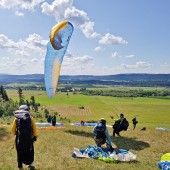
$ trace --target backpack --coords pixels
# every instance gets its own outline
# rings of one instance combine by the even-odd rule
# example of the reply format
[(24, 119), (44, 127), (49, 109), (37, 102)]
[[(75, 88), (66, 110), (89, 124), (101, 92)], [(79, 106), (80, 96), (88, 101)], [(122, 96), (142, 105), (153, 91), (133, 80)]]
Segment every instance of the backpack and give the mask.
[(27, 165), (31, 164), (34, 160), (34, 151), (32, 135), (33, 134), (32, 127), (32, 122), (31, 117), (29, 112), (24, 110), (18, 110), (14, 112), (14, 116), (16, 117), (16, 146), (17, 154), (21, 162)]
[(32, 128), (32, 124), (31, 117), (28, 111), (21, 110), (17, 110), (19, 111), (14, 112), (14, 116), (16, 117), (16, 145), (17, 149), (26, 150), (24, 151), (29, 150), (32, 146), (32, 133), (33, 135)]
[(122, 129), (126, 131), (128, 129), (129, 123), (126, 119), (127, 118), (124, 118), (123, 122), (122, 126), (123, 124), (123, 128)]
[(123, 121), (118, 120), (118, 122), (117, 120), (113, 126), (113, 130), (114, 128), (115, 130), (120, 132), (120, 131), (124, 130), (125, 131), (128, 129), (129, 123), (126, 119), (125, 117), (123, 120)]
[(105, 139), (106, 137), (105, 133), (106, 127), (106, 126), (101, 123), (98, 123), (94, 129), (94, 134), (96, 138), (100, 138)]

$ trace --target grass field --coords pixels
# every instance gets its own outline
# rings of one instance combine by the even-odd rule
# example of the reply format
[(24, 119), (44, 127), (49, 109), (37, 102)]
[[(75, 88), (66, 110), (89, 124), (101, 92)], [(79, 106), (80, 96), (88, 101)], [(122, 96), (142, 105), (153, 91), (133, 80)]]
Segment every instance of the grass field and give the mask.
[[(53, 99), (48, 99), (44, 91), (23, 91), (25, 98), (28, 99), (34, 94), (36, 101), (47, 107), (50, 111), (57, 112), (62, 116), (69, 118), (72, 122), (76, 122), (82, 119), (87, 120), (85, 121), (97, 120), (102, 117), (105, 117), (108, 125), (113, 125), (113, 120), (109, 117), (112, 116), (117, 117), (116, 114), (124, 113), (125, 117), (129, 120), (130, 125), (129, 130), (125, 132), (121, 132), (122, 137), (118, 137), (112, 138), (112, 141), (120, 148), (126, 149), (137, 155), (137, 161), (129, 163), (107, 163), (93, 159), (76, 159), (71, 157), (74, 147), (79, 148), (85, 148), (89, 145), (95, 145), (92, 133), (92, 127), (80, 127), (72, 126), (68, 123), (64, 123), (64, 127), (56, 130), (39, 130), (38, 133), (39, 134), (37, 142), (35, 144), (35, 163), (36, 169), (43, 170), (47, 169), (52, 170), (56, 169), (59, 170), (110, 170), (114, 169), (117, 170), (158, 170), (157, 164), (163, 153), (170, 152), (170, 145), (169, 141), (170, 137), (170, 131), (159, 131), (154, 129), (157, 127), (161, 127), (170, 128), (170, 98), (119, 98), (99, 96), (84, 96), (80, 94), (72, 94), (66, 95), (66, 93), (58, 93)], [(0, 125), (0, 169), (9, 169), (13, 170), (17, 169), (16, 153), (15, 149), (11, 149), (14, 142), (14, 138), (10, 132), (10, 125), (3, 124), (5, 125)], [(17, 100), (18, 96), (17, 91), (10, 90), (6, 92), (12, 99)], [(132, 131), (132, 124), (131, 120), (135, 115), (137, 115), (137, 119), (139, 122), (136, 129)], [(146, 127), (146, 131), (140, 131), (141, 127)], [(86, 109), (78, 109), (81, 105)], [(112, 129), (109, 128), (110, 135), (112, 135)]]

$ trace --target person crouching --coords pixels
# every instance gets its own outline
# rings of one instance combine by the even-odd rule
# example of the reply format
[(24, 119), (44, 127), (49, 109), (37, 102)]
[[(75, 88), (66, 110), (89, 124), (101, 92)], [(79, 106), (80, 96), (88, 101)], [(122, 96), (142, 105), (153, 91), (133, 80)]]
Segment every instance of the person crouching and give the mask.
[(98, 147), (100, 147), (105, 144), (106, 144), (106, 145), (109, 149), (113, 150), (112, 144), (110, 136), (108, 132), (108, 130), (106, 126), (106, 120), (103, 118), (102, 117), (94, 128), (93, 130), (94, 138), (95, 142)]

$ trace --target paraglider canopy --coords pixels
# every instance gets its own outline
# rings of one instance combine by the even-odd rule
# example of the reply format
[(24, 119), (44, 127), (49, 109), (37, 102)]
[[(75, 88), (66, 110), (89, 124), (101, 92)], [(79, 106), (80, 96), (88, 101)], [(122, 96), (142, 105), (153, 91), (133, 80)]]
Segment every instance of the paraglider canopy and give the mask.
[(63, 29), (67, 27), (65, 26), (69, 23), (66, 21), (62, 21), (64, 22), (60, 22), (60, 23), (55, 25), (51, 30), (50, 35), (50, 41), (54, 49), (59, 50), (64, 47), (62, 45), (62, 40), (61, 36), (63, 36), (63, 33), (59, 32)]
[(48, 42), (47, 46), (47, 50), (45, 60), (44, 72), (45, 76), (45, 85), (47, 94), (49, 98), (53, 97), (55, 93), (57, 86), (60, 73), (61, 66), (62, 64), (63, 58), (67, 49), (68, 44), (72, 34), (73, 30), (74, 29), (72, 24), (66, 20), (55, 25), (51, 30), (49, 38), (50, 38), (50, 42)]

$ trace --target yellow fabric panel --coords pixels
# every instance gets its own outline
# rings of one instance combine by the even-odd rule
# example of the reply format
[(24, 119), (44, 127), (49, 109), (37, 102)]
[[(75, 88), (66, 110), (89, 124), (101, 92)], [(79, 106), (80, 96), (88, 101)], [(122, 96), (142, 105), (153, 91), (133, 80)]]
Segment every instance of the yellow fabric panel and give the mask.
[[(53, 83), (52, 87), (57, 87), (59, 77), (61, 68), (61, 64), (59, 62), (57, 58), (56, 58), (54, 62), (53, 71), (52, 75), (53, 73), (52, 79), (53, 77), (52, 82)], [(56, 88), (53, 88), (53, 94), (55, 94)]]
[(14, 119), (13, 122), (11, 130), (14, 135), (16, 135), (16, 119)]
[(34, 118), (32, 117), (31, 116), (32, 124), (33, 132), (33, 136), (38, 136), (37, 131), (37, 130)]
[(53, 47), (54, 47), (54, 38), (57, 32), (61, 29), (66, 25), (67, 25), (68, 22), (66, 21), (64, 21), (60, 23), (55, 25), (51, 30), (50, 35), (50, 41)]
[(168, 153), (164, 154), (161, 158), (161, 162), (168, 161), (170, 161), (170, 153)]

